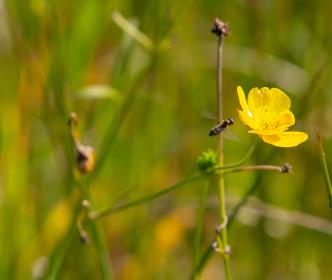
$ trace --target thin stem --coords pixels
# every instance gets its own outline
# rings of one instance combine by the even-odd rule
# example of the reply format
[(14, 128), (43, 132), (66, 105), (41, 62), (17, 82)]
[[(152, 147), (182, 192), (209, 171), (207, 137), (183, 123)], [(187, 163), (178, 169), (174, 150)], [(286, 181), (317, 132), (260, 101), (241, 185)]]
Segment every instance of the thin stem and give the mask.
[(76, 229), (76, 221), (79, 214), (81, 208), (81, 204), (79, 203), (78, 203), (75, 208), (73, 212), (73, 216), (71, 222), (71, 224), (67, 233), (64, 237), (57, 245), (52, 253), (49, 258), (50, 260), (47, 273), (46, 274), (42, 279), (45, 280), (51, 280), (56, 279), (58, 278), (58, 274), (60, 270), (69, 251), (75, 237)]
[[(228, 232), (232, 227), (233, 223), (239, 211), (247, 202), (249, 198), (257, 189), (261, 182), (262, 177), (262, 173), (258, 173), (255, 180), (251, 186), (246, 192), (239, 202), (235, 205), (229, 217), (227, 225), (228, 225)], [(224, 174), (236, 172), (260, 170), (275, 171), (282, 173), (289, 173), (285, 171), (285, 166), (273, 166), (255, 165), (253, 166), (247, 166), (223, 171)], [(206, 249), (200, 259), (192, 273), (192, 275), (199, 273), (202, 269), (207, 261), (214, 251), (211, 243)]]
[[(290, 173), (284, 166), (268, 165), (253, 165), (249, 166), (246, 166), (238, 167), (230, 169), (223, 171), (223, 173), (233, 173), (237, 172), (254, 171), (264, 170), (267, 171), (276, 171), (282, 173)], [(286, 171), (284, 170), (286, 169)]]
[[(229, 217), (228, 222), (228, 230), (230, 230), (231, 229), (236, 216), (243, 205), (245, 205), (249, 198), (257, 189), (260, 184), (262, 177), (261, 173), (260, 172), (257, 176), (255, 181), (251, 186), (246, 192), (244, 196), (241, 199), (235, 206)], [(193, 269), (192, 275), (199, 273), (203, 268), (208, 260), (210, 258), (214, 251), (212, 244), (209, 244), (209, 245), (205, 250), (198, 263), (194, 270)], [(189, 278), (192, 279), (192, 276)]]
[(176, 183), (176, 184), (170, 186), (152, 194), (142, 198), (132, 201), (113, 207), (103, 210), (99, 211), (94, 211), (90, 213), (89, 217), (92, 221), (93, 220), (99, 219), (110, 214), (143, 204), (156, 199), (181, 187), (188, 184), (196, 181), (201, 180), (206, 178), (206, 175), (194, 175)]
[[(231, 275), (229, 255), (228, 253), (229, 249), (227, 233), (227, 218), (225, 198), (225, 192), (224, 177), (222, 173), (218, 179), (219, 201), (219, 206), (220, 224), (225, 224), (225, 226), (221, 228), (220, 234), (218, 234), (217, 238), (218, 246), (222, 251), (222, 253), (224, 264), (225, 275), (227, 280), (231, 280)], [(223, 43), (223, 34), (221, 31), (218, 37), (217, 54), (217, 103), (218, 117), (220, 123), (223, 119), (222, 108), (222, 65)], [(219, 166), (224, 166), (223, 142), (223, 133), (218, 134), (218, 160)]]
[(319, 134), (317, 132), (317, 139), (320, 151), (321, 156), (321, 160), (323, 168), (325, 181), (326, 188), (328, 196), (328, 204), (331, 211), (332, 209), (332, 185), (328, 167), (326, 159), (326, 154)]
[[(194, 175), (177, 183), (158, 192), (150, 195), (144, 198), (125, 203), (118, 206), (108, 208), (104, 210), (92, 212), (90, 214), (90, 219), (98, 219), (112, 213), (123, 210), (148, 202), (164, 195), (188, 183), (192, 182), (196, 179), (192, 179), (197, 177), (197, 181), (204, 178), (204, 176)], [(225, 166), (217, 167), (216, 170), (221, 170), (225, 169), (224, 173), (229, 173), (233, 171), (232, 168), (238, 167), (242, 164), (249, 158), (256, 147), (257, 141), (254, 141), (245, 155), (239, 162)], [(225, 171), (229, 168), (230, 170)]]
[(252, 143), (246, 153), (241, 160), (235, 163), (231, 164), (229, 164), (217, 167), (213, 170), (221, 170), (234, 168), (240, 166), (246, 162), (250, 157), (255, 150), (258, 142), (259, 137), (255, 137)]
[[(107, 250), (107, 248), (104, 235), (102, 230), (99, 225), (95, 224), (94, 220), (89, 222), (91, 222), (90, 224), (91, 228), (92, 238), (94, 242), (96, 251), (99, 259), (100, 267), (102, 274), (104, 280), (109, 280), (114, 279), (113, 274), (113, 272), (110, 263), (110, 259)], [(88, 180), (85, 180), (84, 184), (81, 188), (83, 197), (88, 200), (91, 204), (91, 208), (92, 206), (92, 197), (90, 189), (88, 185)]]
[[(194, 245), (193, 267), (193, 269), (196, 265), (199, 259), (199, 255), (201, 242), (201, 238), (202, 230), (204, 219), (204, 215), (206, 203), (206, 198), (209, 188), (211, 182), (210, 180), (205, 183), (205, 184), (201, 192), (199, 204), (199, 207), (197, 213), (196, 226), (195, 230)], [(194, 278), (196, 278), (196, 275), (194, 275)]]
[[(170, 186), (165, 188), (160, 191), (156, 192), (144, 197), (122, 204), (108, 208), (104, 210), (94, 211), (90, 212), (88, 219), (92, 220), (96, 220), (108, 215), (128, 209), (149, 202), (165, 195), (171, 192), (176, 190), (181, 187), (193, 182), (209, 178), (217, 175), (214, 174), (201, 174), (197, 175), (194, 175), (176, 183), (176, 184)], [(271, 171), (275, 171), (279, 172), (284, 173), (284, 166), (262, 165), (255, 165), (251, 166), (240, 167), (224, 170), (222, 172), (223, 175), (237, 172), (248, 171), (266, 170)]]
[(91, 229), (92, 235), (95, 245), (99, 260), (103, 277), (104, 280), (109, 280), (114, 279), (112, 269), (110, 263), (110, 259), (108, 253), (107, 246), (105, 241), (105, 237), (101, 227), (95, 223), (91, 223), (92, 227)]

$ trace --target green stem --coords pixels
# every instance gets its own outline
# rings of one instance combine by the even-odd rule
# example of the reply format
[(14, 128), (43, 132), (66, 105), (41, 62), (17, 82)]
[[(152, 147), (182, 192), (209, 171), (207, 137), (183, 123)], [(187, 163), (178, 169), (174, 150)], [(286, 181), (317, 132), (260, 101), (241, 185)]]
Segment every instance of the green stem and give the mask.
[[(92, 234), (92, 238), (94, 242), (97, 254), (99, 259), (100, 267), (102, 274), (104, 280), (109, 280), (114, 279), (112, 269), (110, 264), (110, 260), (106, 244), (105, 237), (101, 228), (100, 229), (100, 225), (96, 225), (94, 221), (90, 221), (91, 232)], [(83, 197), (87, 199), (91, 204), (91, 208), (92, 206), (92, 197), (90, 189), (88, 185), (88, 181), (86, 179), (84, 183), (81, 187)]]
[[(236, 216), (242, 207), (242, 206), (246, 204), (250, 196), (254, 194), (259, 186), (261, 182), (262, 178), (262, 173), (258, 173), (255, 180), (251, 186), (246, 192), (239, 202), (235, 205), (230, 215), (229, 214), (228, 225), (228, 230), (230, 230), (231, 229)], [(207, 261), (210, 257), (214, 251), (211, 243), (205, 250), (199, 261), (196, 266), (192, 273), (192, 275), (199, 273), (203, 268)], [(231, 173), (234, 171), (232, 170), (228, 170), (224, 172), (227, 173)], [(278, 168), (275, 170), (279, 172)]]
[(317, 134), (317, 139), (319, 146), (321, 156), (321, 160), (323, 168), (324, 173), (325, 183), (326, 188), (328, 197), (328, 204), (331, 211), (332, 209), (332, 185), (328, 167), (326, 159), (326, 154), (319, 134)]
[[(222, 251), (222, 255), (224, 263), (225, 276), (227, 280), (231, 280), (230, 259), (228, 252), (229, 244), (228, 246), (227, 227), (227, 218), (225, 198), (225, 191), (224, 176), (225, 175), (221, 174), (218, 179), (219, 201), (219, 206), (220, 224), (226, 224), (221, 229), (220, 233), (217, 237), (218, 246)], [(222, 108), (222, 65), (223, 43), (223, 35), (221, 32), (218, 37), (217, 58), (217, 103), (218, 117), (220, 123), (223, 119)], [(219, 166), (224, 166), (224, 159), (223, 146), (224, 148), (223, 139), (223, 133), (219, 133), (218, 138), (218, 158)]]
[[(232, 227), (234, 220), (242, 206), (246, 203), (248, 199), (257, 189), (260, 184), (260, 179), (261, 181), (262, 176), (259, 174), (256, 178), (255, 182), (254, 182), (244, 195), (239, 202), (233, 209), (233, 210), (230, 215), (228, 221), (228, 229), (229, 231)], [(209, 258), (210, 258), (214, 251), (213, 247), (211, 242), (205, 250), (195, 268), (192, 272), (190, 279), (193, 279), (193, 275), (198, 274), (202, 270)]]
[(194, 175), (176, 183), (176, 184), (170, 186), (152, 194), (142, 198), (135, 200), (113, 207), (104, 210), (91, 212), (89, 216), (91, 220), (94, 220), (99, 219), (110, 214), (143, 204), (156, 199), (177, 189), (183, 186), (196, 181), (201, 180), (206, 178), (206, 175)]
[[(218, 176), (214, 174), (201, 174), (197, 175), (194, 175), (176, 183), (176, 184), (170, 186), (165, 188), (160, 191), (153, 193), (147, 196), (112, 207), (108, 208), (104, 210), (90, 212), (89, 217), (90, 220), (94, 220), (99, 219), (105, 216), (131, 208), (149, 202), (167, 194), (181, 187), (193, 182), (215, 176)], [(282, 172), (283, 167), (279, 166), (267, 165), (254, 165), (248, 166), (240, 167), (229, 169), (222, 171), (221, 177), (222, 175), (238, 172), (263, 170)]]
[[(194, 242), (194, 249), (193, 264), (193, 268), (195, 267), (199, 259), (199, 255), (201, 242), (201, 238), (202, 230), (204, 219), (204, 215), (206, 203), (206, 198), (209, 188), (211, 182), (207, 181), (201, 191), (199, 206), (197, 214), (196, 224)], [(194, 275), (194, 278), (196, 278), (196, 275)]]
[(76, 229), (76, 221), (80, 211), (81, 207), (81, 203), (78, 203), (75, 208), (71, 222), (70, 228), (65, 236), (57, 245), (52, 253), (50, 257), (50, 262), (49, 266), (48, 271), (45, 276), (42, 279), (52, 280), (57, 279), (60, 270), (66, 256), (75, 237)]
[[(118, 206), (112, 207), (104, 210), (91, 212), (90, 217), (92, 219), (98, 219), (112, 213), (119, 211), (145, 203), (155, 199), (168, 193), (186, 184), (196, 180), (202, 179), (205, 177), (202, 175), (195, 175), (175, 184), (160, 191), (143, 198), (122, 204)], [(226, 173), (231, 172), (233, 168), (240, 166), (242, 164), (249, 158), (256, 147), (257, 141), (254, 141), (245, 155), (239, 162), (232, 164), (216, 168), (216, 170), (231, 169), (230, 171), (226, 170), (223, 172)]]
[(246, 153), (241, 160), (235, 163), (221, 166), (217, 167), (214, 169), (212, 170), (221, 170), (234, 168), (240, 166), (246, 162), (250, 157), (255, 150), (258, 143), (258, 137), (255, 137), (249, 148)]
[(91, 225), (91, 229), (92, 235), (95, 245), (99, 260), (103, 279), (108, 280), (114, 279), (112, 269), (110, 263), (110, 259), (109, 257), (104, 235), (102, 230), (100, 226), (92, 222)]
[(224, 173), (230, 173), (254, 171), (275, 171), (281, 173), (290, 173), (290, 171), (284, 171), (285, 166), (267, 165), (248, 165), (250, 166), (245, 166), (232, 168), (222, 171)]
[[(262, 177), (262, 173), (258, 173), (255, 180), (251, 186), (246, 192), (239, 202), (235, 205), (229, 217), (228, 222), (228, 232), (232, 227), (233, 223), (238, 213), (242, 206), (246, 204), (249, 198), (257, 189), (260, 184)], [(282, 167), (278, 166), (265, 166), (263, 165), (259, 166), (247, 166), (240, 168), (236, 168), (224, 171), (223, 174), (243, 171), (264, 170), (269, 170), (273, 171), (282, 172)], [(203, 268), (205, 264), (210, 257), (214, 251), (211, 243), (205, 250), (203, 254), (192, 272), (191, 279), (193, 279), (193, 275), (195, 275), (200, 272)]]

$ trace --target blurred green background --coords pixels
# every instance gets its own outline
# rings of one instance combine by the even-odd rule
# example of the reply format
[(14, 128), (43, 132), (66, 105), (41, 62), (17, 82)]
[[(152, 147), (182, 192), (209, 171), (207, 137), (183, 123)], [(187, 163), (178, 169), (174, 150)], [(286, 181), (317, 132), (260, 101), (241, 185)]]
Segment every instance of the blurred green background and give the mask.
[[(224, 45), (224, 116), (235, 118), (235, 124), (229, 129), (235, 137), (225, 142), (225, 162), (230, 163), (239, 161), (247, 150), (253, 137), (239, 121), (236, 110), (238, 106), (235, 86), (240, 85), (247, 91), (254, 86), (280, 87), (292, 98), (292, 110), (297, 119), (294, 129), (308, 132), (310, 141), (291, 149), (282, 149), (260, 143), (250, 161), (259, 164), (292, 164), (294, 171), (292, 175), (263, 172), (230, 175), (226, 177), (228, 212), (249, 188), (256, 186), (255, 199), (243, 207), (229, 234), (232, 249), (231, 262), (234, 279), (331, 279), (332, 226), (315, 132), (321, 133), (330, 167), (332, 163), (331, 133), (332, 129), (332, 66), (331, 1), (277, 1), (249, 0), (224, 1), (200, 0), (193, 1), (157, 0), (143, 1), (117, 0), (109, 1), (1, 0), (0, 8), (0, 279), (104, 279), (96, 247), (105, 248), (115, 279), (187, 279), (191, 273), (195, 220), (202, 182), (198, 182), (150, 203), (100, 219), (101, 244), (81, 244), (75, 225), (75, 215), (80, 198), (78, 185), (88, 183), (93, 197), (93, 207), (99, 209), (144, 196), (174, 183), (196, 172), (196, 160), (203, 150), (217, 147), (216, 139), (206, 136), (215, 122), (204, 117), (206, 112), (216, 113), (216, 37), (209, 31), (216, 15), (230, 24), (231, 32)], [(74, 152), (67, 121), (72, 110), (78, 115), (83, 143), (95, 147), (97, 161), (96, 170), (90, 175), (82, 176), (75, 171)], [(202, 252), (215, 236), (214, 228), (218, 223), (217, 190), (213, 186), (209, 189), (202, 236)], [(220, 255), (214, 255), (204, 267), (200, 279), (223, 279), (223, 265)]]

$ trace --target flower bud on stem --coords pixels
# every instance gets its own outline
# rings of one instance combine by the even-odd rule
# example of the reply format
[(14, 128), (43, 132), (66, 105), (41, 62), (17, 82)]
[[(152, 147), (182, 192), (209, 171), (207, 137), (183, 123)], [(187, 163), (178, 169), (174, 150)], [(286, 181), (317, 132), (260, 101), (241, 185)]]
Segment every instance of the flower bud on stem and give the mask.
[(68, 122), (72, 139), (75, 146), (76, 160), (77, 167), (79, 171), (83, 174), (85, 174), (89, 173), (94, 169), (95, 163), (95, 153), (93, 147), (89, 146), (82, 145), (80, 142), (80, 138), (78, 128), (78, 121), (77, 114), (73, 112), (71, 114)]

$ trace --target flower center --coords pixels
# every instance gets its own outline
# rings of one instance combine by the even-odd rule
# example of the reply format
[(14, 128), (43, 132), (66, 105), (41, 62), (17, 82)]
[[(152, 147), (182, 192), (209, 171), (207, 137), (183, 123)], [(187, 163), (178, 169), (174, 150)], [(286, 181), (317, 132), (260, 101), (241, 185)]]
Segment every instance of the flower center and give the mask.
[(272, 112), (269, 112), (267, 106), (263, 106), (260, 111), (258, 115), (258, 117), (260, 121), (261, 126), (263, 130), (273, 130), (277, 127), (276, 118), (276, 114)]

